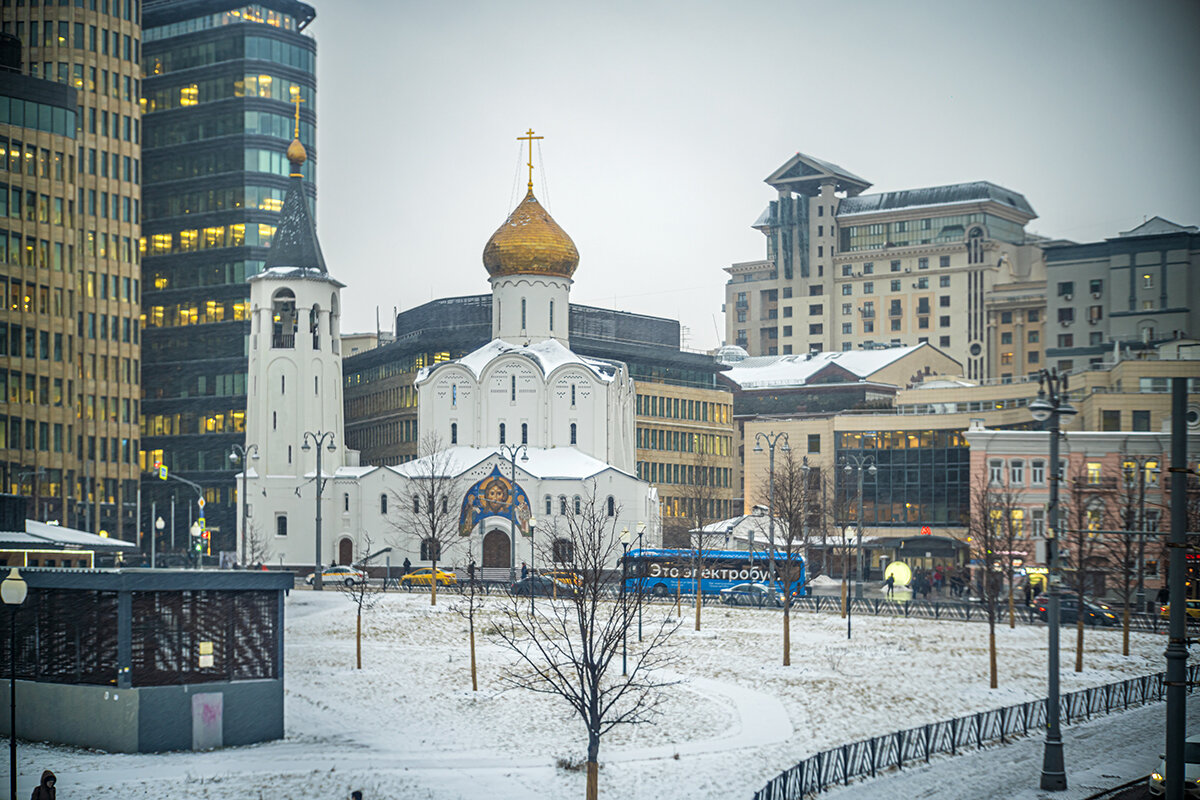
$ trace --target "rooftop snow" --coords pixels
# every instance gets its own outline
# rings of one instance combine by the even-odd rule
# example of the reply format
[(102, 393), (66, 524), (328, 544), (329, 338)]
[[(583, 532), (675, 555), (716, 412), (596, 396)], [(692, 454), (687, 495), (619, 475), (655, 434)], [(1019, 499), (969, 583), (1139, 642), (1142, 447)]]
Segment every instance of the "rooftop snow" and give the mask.
[(921, 348), (930, 346), (927, 342), (914, 346), (900, 347), (877, 350), (867, 350), (822, 352), (809, 355), (760, 356), (743, 359), (721, 374), (744, 389), (793, 386), (803, 385), (811, 376), (831, 364), (835, 364), (862, 378), (866, 378), (885, 367)]
[[(548, 448), (527, 447), (527, 460), (518, 458), (516, 464), (518, 470), (538, 479), (561, 479), (580, 480), (591, 477), (610, 469), (625, 474), (629, 474), (572, 447)], [(440, 451), (435, 458), (425, 457), (387, 468), (401, 475), (412, 477), (428, 474), (429, 464), (432, 459), (452, 475), (460, 475), (494, 456), (498, 457), (508, 466), (510, 458), (498, 448), (457, 446)]]
[[(573, 364), (586, 368), (602, 381), (608, 382), (613, 379), (616, 369), (612, 363), (579, 356), (555, 339), (551, 339), (527, 345), (514, 345), (501, 339), (495, 339), (453, 362), (467, 368), (478, 380), (486, 367), (494, 360), (503, 355), (521, 355), (533, 361), (545, 376), (566, 364)], [(418, 383), (426, 379), (432, 371), (443, 365), (439, 364), (421, 370), (417, 379)]]

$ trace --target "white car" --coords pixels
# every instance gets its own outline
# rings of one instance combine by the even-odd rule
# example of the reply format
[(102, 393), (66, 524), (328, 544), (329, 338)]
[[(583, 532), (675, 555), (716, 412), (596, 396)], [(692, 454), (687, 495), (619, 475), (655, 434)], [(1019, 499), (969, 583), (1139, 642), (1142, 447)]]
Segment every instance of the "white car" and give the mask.
[[(331, 566), (323, 569), (321, 575), (323, 584), (342, 584), (346, 586), (352, 586), (367, 581), (367, 573), (342, 565), (337, 566)], [(304, 580), (310, 586), (314, 583), (313, 575), (309, 574)]]
[[(1185, 741), (1184, 752), (1184, 780), (1183, 790), (1185, 798), (1200, 798), (1200, 735), (1188, 736)], [(1160, 766), (1150, 775), (1148, 784), (1149, 794), (1155, 797), (1162, 797), (1165, 793), (1165, 775), (1166, 771), (1165, 756), (1161, 756)]]
[(723, 602), (730, 605), (769, 606), (782, 606), (782, 594), (768, 586), (760, 583), (742, 583), (719, 591)]

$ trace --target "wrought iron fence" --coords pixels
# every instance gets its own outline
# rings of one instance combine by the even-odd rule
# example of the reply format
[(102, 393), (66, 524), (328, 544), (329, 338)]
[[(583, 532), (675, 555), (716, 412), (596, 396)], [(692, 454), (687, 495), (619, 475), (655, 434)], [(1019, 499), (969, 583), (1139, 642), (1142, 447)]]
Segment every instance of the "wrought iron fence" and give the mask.
[[(934, 754), (955, 754), (963, 750), (982, 748), (987, 743), (1007, 741), (1042, 729), (1046, 723), (1046, 703), (1044, 699), (972, 714), (870, 738), (816, 753), (777, 775), (754, 795), (754, 800), (799, 800), (838, 785), (848, 785), (852, 780), (869, 777), (920, 762), (927, 763)], [(1165, 698), (1165, 673), (1155, 673), (1060, 695), (1060, 714), (1064, 725)], [(1188, 665), (1189, 688), (1200, 676), (1200, 665)]]

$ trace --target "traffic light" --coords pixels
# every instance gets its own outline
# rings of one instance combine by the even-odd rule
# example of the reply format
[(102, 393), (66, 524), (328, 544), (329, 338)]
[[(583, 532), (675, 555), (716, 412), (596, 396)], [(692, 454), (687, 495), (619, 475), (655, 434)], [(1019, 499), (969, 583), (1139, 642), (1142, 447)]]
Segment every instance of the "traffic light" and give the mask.
[(211, 556), (211, 534), (209, 530), (204, 529), (201, 536), (203, 543), (203, 549), (205, 555)]

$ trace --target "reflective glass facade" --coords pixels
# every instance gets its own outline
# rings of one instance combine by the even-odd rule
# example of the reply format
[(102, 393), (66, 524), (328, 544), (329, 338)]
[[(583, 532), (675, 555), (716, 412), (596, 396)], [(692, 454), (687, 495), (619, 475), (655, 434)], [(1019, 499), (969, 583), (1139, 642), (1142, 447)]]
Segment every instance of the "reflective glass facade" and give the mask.
[(892, 431), (840, 433), (837, 437), (837, 467), (834, 471), (839, 504), (851, 525), (857, 514), (857, 472), (846, 473), (843, 468), (846, 455), (872, 457), (877, 468), (877, 475), (863, 475), (863, 513), (865, 529), (921, 526), (940, 527), (963, 526), (969, 515), (969, 446), (964, 434), (954, 430), (902, 430)]
[[(142, 235), (144, 359), (143, 467), (159, 463), (204, 487), (206, 524), (213, 533), (213, 553), (233, 549), (236, 524), (235, 464), (228, 459), (232, 445), (244, 443), (249, 288), (245, 280), (260, 271), (276, 228), (290, 170), (285, 151), (294, 134), (295, 100), (300, 100), (300, 136), (309, 157), (303, 168), (310, 204), (315, 204), (315, 42), (302, 31), (315, 14), (310, 6), (286, 0), (228, 9), (226, 3), (147, 1), (145, 9), (143, 111), (144, 210)], [(157, 499), (160, 511), (173, 493), (185, 509), (195, 509), (196, 493), (185, 486), (146, 479), (143, 503)], [(186, 515), (176, 530), (187, 528)]]
[(1016, 244), (1024, 243), (1025, 237), (1023, 225), (986, 213), (943, 215), (912, 220), (859, 224), (844, 224), (840, 226), (841, 250), (845, 252), (927, 244), (956, 243), (965, 241), (968, 229), (972, 224), (981, 223), (987, 228), (987, 237)]

